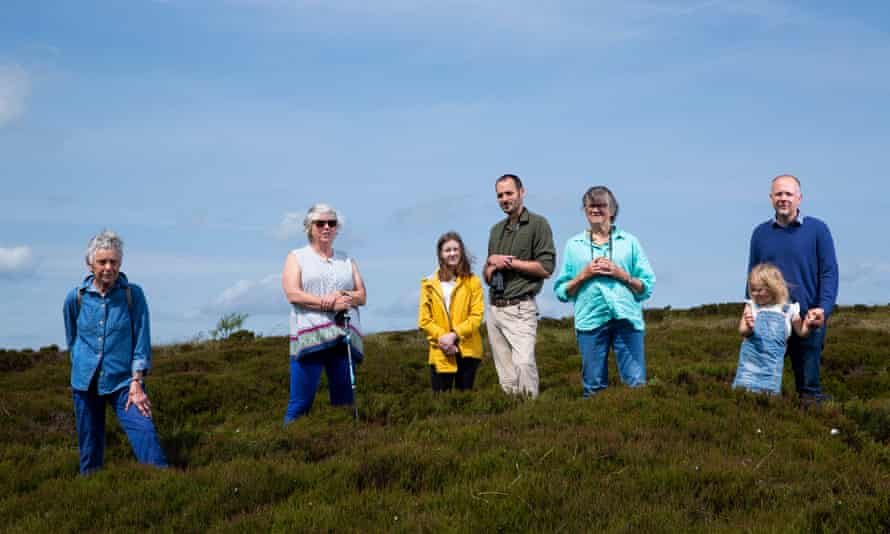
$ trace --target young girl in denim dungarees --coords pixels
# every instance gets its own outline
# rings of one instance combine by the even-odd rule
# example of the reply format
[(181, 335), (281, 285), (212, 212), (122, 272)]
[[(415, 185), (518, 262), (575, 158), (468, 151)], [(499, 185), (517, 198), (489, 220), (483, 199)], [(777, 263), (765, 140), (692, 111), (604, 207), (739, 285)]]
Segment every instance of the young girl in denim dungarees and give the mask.
[(747, 301), (738, 327), (743, 339), (740, 349), (738, 369), (732, 388), (742, 388), (754, 392), (764, 392), (776, 395), (780, 394), (784, 360), (787, 342), (792, 330), (800, 337), (805, 337), (809, 334), (810, 324), (809, 318), (804, 319), (800, 317), (800, 303), (790, 303), (787, 285), (780, 271), (773, 264), (762, 263), (755, 266), (749, 274), (748, 286), (751, 300)]

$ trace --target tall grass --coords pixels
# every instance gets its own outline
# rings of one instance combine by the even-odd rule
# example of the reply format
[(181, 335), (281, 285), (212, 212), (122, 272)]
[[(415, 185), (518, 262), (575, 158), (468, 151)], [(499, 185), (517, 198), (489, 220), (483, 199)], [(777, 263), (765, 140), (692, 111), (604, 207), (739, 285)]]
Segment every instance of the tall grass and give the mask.
[(198, 532), (380, 530), (435, 531), (833, 531), (878, 532), (890, 530), (890, 307), (843, 308), (832, 318), (823, 364), (823, 383), (837, 400), (817, 408), (800, 408), (788, 369), (781, 398), (765, 397), (730, 390), (740, 342), (735, 331), (740, 304), (720, 304), (686, 310), (649, 310), (646, 349), (650, 385), (636, 390), (619, 385), (613, 363), (609, 388), (591, 400), (581, 400), (580, 360), (569, 320), (541, 320), (537, 355), (543, 386), (537, 401), (518, 400), (501, 394), (489, 355), (482, 364), (474, 393), (431, 394), (423, 338), (414, 331), (381, 333), (366, 339), (367, 359), (358, 372), (359, 423), (352, 422), (351, 410), (329, 406), (324, 382), (310, 416), (281, 427), (289, 380), (286, 340), (236, 335), (228, 341), (158, 347), (149, 389), (163, 445), (174, 467), (160, 471), (137, 465), (110, 413), (105, 469), (89, 477), (77, 477), (77, 449), (68, 380), (68, 358), (53, 347), (27, 352), (0, 351), (0, 531), (144, 530)]

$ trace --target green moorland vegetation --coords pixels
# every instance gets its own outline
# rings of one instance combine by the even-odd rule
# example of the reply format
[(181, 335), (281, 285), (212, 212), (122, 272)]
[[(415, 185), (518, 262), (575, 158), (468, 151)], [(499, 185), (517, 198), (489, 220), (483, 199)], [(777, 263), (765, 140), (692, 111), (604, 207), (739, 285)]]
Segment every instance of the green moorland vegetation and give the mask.
[(174, 532), (315, 531), (635, 531), (654, 532), (789, 531), (890, 532), (890, 307), (843, 307), (833, 316), (823, 363), (823, 382), (836, 400), (817, 407), (800, 407), (787, 367), (782, 397), (759, 396), (730, 389), (737, 362), (739, 304), (720, 304), (685, 310), (649, 310), (647, 339), (649, 386), (634, 390), (618, 385), (613, 362), (611, 387), (590, 401), (580, 399), (579, 358), (569, 319), (541, 321), (537, 350), (543, 390), (537, 401), (511, 399), (500, 392), (490, 358), (482, 364), (475, 393), (430, 394), (423, 338), (415, 331), (379, 333), (366, 338), (367, 357), (358, 374), (359, 422), (353, 423), (351, 410), (329, 406), (324, 381), (311, 416), (281, 428), (289, 381), (285, 339), (256, 337), (242, 330), (226, 340), (157, 347), (149, 388), (162, 441), (173, 468), (158, 470), (137, 465), (110, 412), (105, 470), (80, 478), (66, 355), (53, 346), (37, 351), (0, 351), (0, 531), (148, 531)]

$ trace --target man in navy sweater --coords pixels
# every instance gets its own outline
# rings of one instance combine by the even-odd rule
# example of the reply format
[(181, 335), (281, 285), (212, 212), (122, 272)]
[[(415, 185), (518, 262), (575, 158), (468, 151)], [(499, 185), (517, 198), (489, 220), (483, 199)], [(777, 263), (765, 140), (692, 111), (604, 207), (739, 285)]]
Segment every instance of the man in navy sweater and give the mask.
[(802, 400), (820, 402), (829, 398), (821, 391), (820, 376), (820, 362), (826, 328), (824, 326), (834, 307), (838, 289), (838, 269), (833, 240), (828, 226), (821, 220), (801, 214), (799, 208), (802, 198), (799, 179), (790, 175), (780, 175), (773, 179), (770, 196), (775, 212), (775, 218), (756, 226), (751, 237), (748, 271), (757, 263), (770, 262), (777, 266), (788, 284), (792, 301), (800, 304), (801, 315), (812, 321), (815, 328), (807, 338), (801, 338), (792, 333), (788, 343), (787, 353), (791, 359), (797, 391)]

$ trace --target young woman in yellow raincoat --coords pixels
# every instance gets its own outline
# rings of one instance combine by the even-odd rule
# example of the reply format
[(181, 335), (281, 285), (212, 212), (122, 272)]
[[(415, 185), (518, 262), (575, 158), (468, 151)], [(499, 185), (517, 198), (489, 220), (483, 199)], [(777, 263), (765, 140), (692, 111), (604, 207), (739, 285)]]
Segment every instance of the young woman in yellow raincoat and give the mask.
[(483, 354), (483, 347), (480, 330), (484, 312), (483, 292), (480, 278), (471, 272), (471, 259), (466, 253), (463, 241), (457, 232), (447, 232), (439, 238), (437, 244), (438, 270), (421, 281), (418, 325), (426, 333), (429, 344), (429, 360), (432, 390), (436, 392), (451, 390), (456, 384), (457, 390), (469, 390), (473, 388), (476, 373)]

